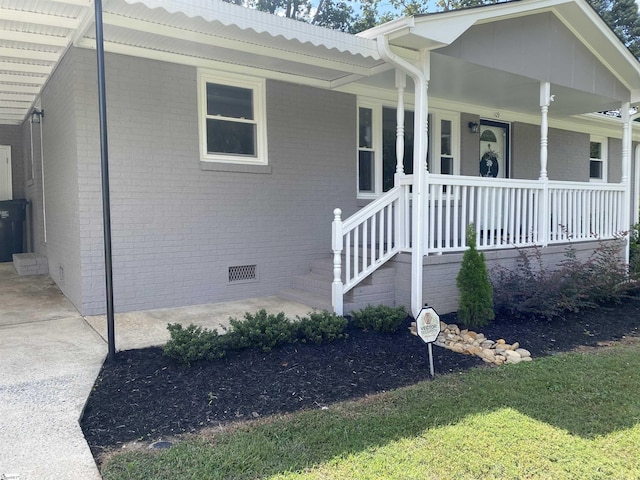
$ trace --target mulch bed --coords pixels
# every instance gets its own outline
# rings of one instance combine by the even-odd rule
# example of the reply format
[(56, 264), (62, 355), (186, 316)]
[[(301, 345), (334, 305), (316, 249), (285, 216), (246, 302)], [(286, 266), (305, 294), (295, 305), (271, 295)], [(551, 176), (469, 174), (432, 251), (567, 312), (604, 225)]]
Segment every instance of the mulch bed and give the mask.
[[(81, 427), (95, 457), (99, 459), (104, 452), (132, 441), (152, 441), (223, 424), (305, 409), (320, 408), (335, 402), (356, 398), (412, 384), (429, 378), (428, 348), (422, 341), (408, 332), (409, 318), (397, 334), (386, 335), (349, 329), (349, 338), (324, 345), (296, 344), (267, 352), (248, 350), (232, 353), (220, 360), (199, 363), (190, 367), (181, 365), (163, 355), (161, 347), (118, 352), (116, 361), (104, 365), (88, 400), (81, 422)], [(622, 303), (568, 316), (564, 319), (551, 322), (543, 320), (513, 322), (499, 317), (489, 326), (477, 330), (494, 340), (503, 338), (509, 343), (518, 342), (536, 357), (572, 350), (581, 345), (594, 346), (628, 336), (640, 335), (640, 298), (630, 298)], [(435, 375), (443, 375), (486, 364), (477, 358), (459, 354), (433, 346)], [(456, 323), (455, 314), (440, 317), (448, 323)]]

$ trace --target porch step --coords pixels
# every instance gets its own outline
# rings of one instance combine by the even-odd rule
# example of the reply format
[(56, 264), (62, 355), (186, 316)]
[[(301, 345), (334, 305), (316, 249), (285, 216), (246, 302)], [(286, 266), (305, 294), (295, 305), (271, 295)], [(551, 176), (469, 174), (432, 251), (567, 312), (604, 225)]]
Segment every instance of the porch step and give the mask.
[(312, 308), (319, 310), (323, 310), (332, 311), (331, 299), (330, 295), (328, 296), (319, 294), (295, 288), (289, 288), (279, 292), (279, 296), (280, 296), (286, 299), (307, 305)]
[(12, 255), (13, 265), (19, 276), (38, 275), (44, 275), (48, 274), (48, 261), (46, 257), (42, 255), (34, 253), (21, 253)]
[[(296, 275), (293, 280), (293, 287), (280, 292), (282, 297), (305, 304), (317, 309), (332, 311), (331, 298), (331, 286), (333, 279), (333, 262), (332, 257), (317, 259), (312, 263), (310, 271), (303, 275)], [(381, 304), (394, 305), (395, 299), (395, 268), (385, 264), (346, 294), (343, 301), (345, 314), (364, 308), (369, 304), (374, 305)]]

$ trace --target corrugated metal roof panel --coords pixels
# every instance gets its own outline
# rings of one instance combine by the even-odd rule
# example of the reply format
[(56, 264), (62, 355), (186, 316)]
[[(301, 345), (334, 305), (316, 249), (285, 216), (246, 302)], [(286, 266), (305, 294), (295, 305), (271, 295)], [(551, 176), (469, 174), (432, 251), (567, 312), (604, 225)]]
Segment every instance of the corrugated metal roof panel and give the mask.
[[(108, 11), (136, 16), (144, 15), (147, 20), (163, 24), (171, 14), (176, 14), (171, 21), (185, 25), (193, 24), (192, 19), (199, 17), (207, 22), (217, 22), (226, 26), (235, 26), (241, 29), (297, 41), (362, 56), (380, 59), (375, 44), (371, 40), (358, 37), (339, 31), (315, 26), (302, 22), (220, 1), (201, 0), (119, 0), (109, 4)], [(123, 3), (131, 4), (126, 8)]]
[(93, 12), (92, 0), (0, 0), (0, 123), (9, 124), (18, 124), (22, 122), (54, 67), (68, 47), (77, 29), (82, 23), (85, 17)]

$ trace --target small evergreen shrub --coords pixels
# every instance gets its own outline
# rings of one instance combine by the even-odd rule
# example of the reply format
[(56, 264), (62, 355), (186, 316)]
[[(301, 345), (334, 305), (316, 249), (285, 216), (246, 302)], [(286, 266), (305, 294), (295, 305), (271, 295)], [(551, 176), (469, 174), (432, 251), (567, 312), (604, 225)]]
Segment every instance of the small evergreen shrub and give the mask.
[(380, 333), (394, 333), (400, 328), (407, 315), (407, 311), (403, 306), (397, 307), (391, 307), (383, 305), (374, 306), (370, 305), (361, 310), (352, 312), (352, 321), (355, 326), (364, 330), (373, 330)]
[(456, 283), (460, 296), (457, 317), (465, 324), (471, 327), (477, 327), (486, 325), (494, 319), (493, 289), (490, 281), (483, 253), (476, 250), (476, 233), (474, 225), (470, 224), (467, 229), (467, 240), (468, 249), (464, 252), (461, 267), (456, 278)]
[(517, 268), (512, 270), (499, 267), (493, 270), (494, 300), (496, 310), (513, 318), (527, 319), (537, 316), (549, 319), (557, 318), (568, 312), (577, 312), (604, 303), (621, 301), (636, 284), (629, 281), (627, 267), (622, 258), (622, 251), (624, 244), (621, 238), (613, 241), (603, 242), (584, 261), (578, 258), (575, 248), (570, 245), (565, 254), (565, 259), (553, 268), (545, 267), (540, 249), (520, 250)]
[(324, 312), (311, 312), (306, 316), (298, 319), (296, 323), (299, 337), (303, 343), (309, 342), (317, 344), (325, 343), (340, 339), (347, 338), (348, 335), (344, 332), (347, 326), (348, 322), (345, 318), (334, 313)]
[(251, 347), (258, 347), (266, 352), (277, 346), (294, 342), (297, 335), (297, 326), (288, 319), (283, 312), (276, 314), (267, 314), (266, 310), (262, 309), (254, 315), (246, 312), (243, 321), (232, 318), (230, 320), (230, 327), (226, 335), (229, 337), (229, 345), (234, 349), (239, 349)]
[(227, 346), (223, 336), (219, 336), (216, 330), (210, 330), (191, 324), (185, 328), (181, 325), (177, 323), (167, 325), (171, 339), (164, 345), (164, 354), (182, 363), (189, 365), (200, 360), (212, 360), (217, 358), (221, 358), (226, 354)]

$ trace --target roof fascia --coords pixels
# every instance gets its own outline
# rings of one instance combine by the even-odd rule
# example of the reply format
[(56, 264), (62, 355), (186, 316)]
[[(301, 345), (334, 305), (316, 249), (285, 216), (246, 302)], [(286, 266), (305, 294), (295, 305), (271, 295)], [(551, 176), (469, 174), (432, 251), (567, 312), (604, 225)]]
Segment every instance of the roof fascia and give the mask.
[[(197, 57), (191, 57), (185, 55), (147, 49), (142, 47), (136, 47), (105, 41), (104, 46), (105, 52), (125, 55), (171, 63), (212, 70), (249, 75), (256, 77), (293, 83), (325, 89), (332, 89), (331, 82), (324, 80), (298, 75), (242, 65), (239, 65)], [(88, 39), (80, 41), (77, 47), (95, 51), (95, 42)]]
[(302, 64), (316, 66), (320, 65), (329, 68), (365, 76), (372, 74), (370, 69), (345, 62), (313, 56), (290, 49), (277, 48), (260, 44), (220, 37), (196, 31), (190, 31), (170, 25), (151, 22), (142, 19), (126, 17), (106, 12), (103, 15), (103, 20), (106, 24), (178, 40), (185, 40), (210, 46), (225, 48), (292, 61)]
[(386, 35), (390, 40), (411, 33), (432, 41), (439, 47), (450, 44), (458, 38), (473, 25), (492, 22), (522, 15), (535, 11), (541, 11), (550, 10), (553, 6), (563, 3), (571, 2), (575, 0), (523, 0), (463, 9), (419, 15), (401, 18), (367, 30), (356, 35), (366, 38), (374, 38), (380, 35)]

